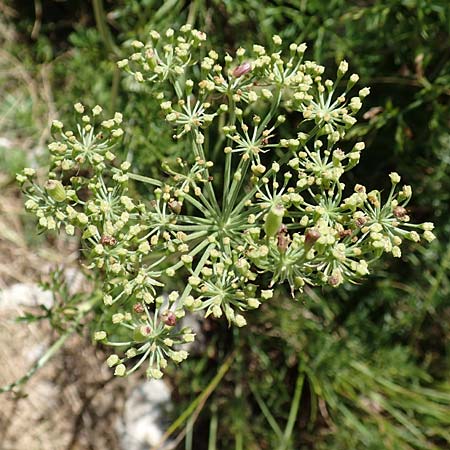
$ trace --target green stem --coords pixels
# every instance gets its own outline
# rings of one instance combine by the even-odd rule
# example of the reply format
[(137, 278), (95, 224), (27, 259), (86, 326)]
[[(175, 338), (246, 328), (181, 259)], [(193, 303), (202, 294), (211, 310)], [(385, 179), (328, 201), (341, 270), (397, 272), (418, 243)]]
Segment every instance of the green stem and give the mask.
[[(223, 187), (223, 199), (222, 204), (226, 206), (226, 200), (228, 196), (228, 192), (230, 187), (231, 168), (232, 156), (232, 152), (226, 154), (225, 165), (225, 173)], [(235, 108), (235, 103), (232, 96), (232, 92), (228, 92), (228, 99), (230, 115), (230, 126), (234, 125), (236, 121)], [(229, 137), (228, 142), (229, 146), (232, 146), (232, 141)]]
[[(200, 272), (204, 266), (209, 257), (210, 253), (212, 249), (217, 244), (213, 243), (210, 243), (208, 247), (197, 264), (195, 271), (193, 273), (194, 276), (198, 276)], [(189, 284), (187, 284), (180, 298), (180, 302), (184, 301), (185, 298), (189, 295), (192, 290), (192, 286)], [(207, 243), (208, 243), (208, 240), (203, 241)]]
[(169, 427), (158, 444), (150, 450), (156, 450), (160, 449), (162, 445), (178, 428), (182, 426), (185, 421), (199, 408), (202, 408), (209, 397), (214, 391), (230, 368), (234, 360), (236, 353), (232, 352), (223, 363), (215, 376), (208, 385), (201, 393)]
[[(208, 244), (211, 245), (208, 240), (204, 240), (187, 254), (193, 257), (197, 254), (201, 252)], [(167, 269), (165, 270), (175, 270), (175, 271), (182, 267), (184, 265), (183, 261), (180, 260), (175, 264)], [(208, 257), (209, 255), (209, 251), (205, 251), (208, 252)]]
[(282, 439), (283, 433), (278, 424), (276, 420), (273, 416), (266, 404), (261, 397), (258, 392), (255, 385), (250, 384), (249, 385), (251, 391), (266, 419), (272, 429), (280, 440)]
[[(218, 205), (214, 190), (212, 184), (209, 180), (210, 178), (210, 174), (208, 168), (204, 167), (204, 173), (207, 180), (205, 184), (206, 188), (206, 192), (210, 202), (207, 203), (218, 213)], [(202, 144), (198, 144), (196, 141), (195, 132), (191, 132), (191, 137), (193, 148), (196, 155), (204, 161), (206, 161), (206, 159)]]
[[(304, 379), (304, 372), (300, 372), (297, 379), (296, 386), (293, 399), (291, 405), (290, 411), (287, 424), (284, 432), (283, 439), (279, 447), (279, 450), (286, 450), (288, 445), (291, 441), (292, 434), (299, 409)], [(299, 366), (299, 371), (301, 370)]]
[(128, 178), (134, 179), (134, 180), (153, 185), (154, 186), (160, 187), (164, 184), (161, 181), (145, 176), (133, 173), (127, 173)]
[(78, 315), (74, 322), (52, 345), (31, 367), (27, 372), (27, 373), (17, 380), (0, 388), (0, 393), (8, 392), (15, 388), (21, 386), (30, 380), (34, 374), (46, 364), (61, 348), (69, 337), (75, 332), (81, 321), (92, 308), (98, 300), (96, 296), (93, 300), (85, 304), (80, 307)]
[(216, 449), (218, 422), (217, 408), (214, 404), (212, 408), (212, 416), (210, 422), (209, 434), (208, 445), (208, 450), (216, 450)]
[(227, 196), (228, 198), (226, 205), (224, 218), (229, 218), (233, 209), (241, 187), (246, 177), (248, 169), (252, 160), (248, 159), (244, 161), (241, 157), (236, 173), (240, 172), (240, 178), (234, 177), (228, 194)]
[(196, 21), (197, 14), (199, 7), (199, 1), (197, 0), (193, 0), (195, 1), (191, 1), (191, 3), (189, 7), (188, 16), (186, 22), (187, 24), (194, 25)]
[(259, 124), (258, 129), (258, 135), (261, 135), (264, 130), (270, 121), (273, 117), (275, 113), (278, 109), (280, 102), (281, 102), (282, 92), (280, 88), (278, 88), (276, 94), (274, 102), (272, 104), (268, 114), (265, 117), (263, 121)]

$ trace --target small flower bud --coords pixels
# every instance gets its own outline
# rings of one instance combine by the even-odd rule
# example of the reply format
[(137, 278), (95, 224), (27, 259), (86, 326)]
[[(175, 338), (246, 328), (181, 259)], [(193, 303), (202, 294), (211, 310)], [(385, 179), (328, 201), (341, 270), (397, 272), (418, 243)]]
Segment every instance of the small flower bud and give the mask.
[(275, 236), (281, 226), (283, 217), (285, 212), (285, 209), (282, 204), (277, 204), (271, 208), (266, 216), (264, 229), (267, 236), (270, 237)]
[(116, 366), (114, 373), (114, 375), (119, 376), (121, 377), (125, 375), (126, 371), (126, 366), (124, 364), (120, 364)]
[(143, 305), (142, 304), (138, 302), (133, 307), (133, 311), (138, 314), (140, 314), (144, 313), (145, 310)]
[(370, 88), (366, 87), (362, 89), (361, 89), (358, 94), (360, 98), (364, 98), (368, 96), (370, 93)]
[(117, 66), (120, 68), (123, 68), (127, 66), (128, 64), (128, 59), (122, 59), (117, 62)]
[(337, 269), (336, 269), (332, 272), (331, 276), (328, 277), (328, 284), (332, 286), (332, 287), (336, 287), (340, 285), (343, 281), (343, 279), (341, 271)]
[(423, 222), (425, 223), (421, 224), (421, 228), (426, 231), (432, 231), (434, 228), (434, 224), (431, 222)]
[(99, 331), (94, 334), (94, 338), (96, 341), (100, 341), (105, 339), (107, 336), (106, 332), (104, 331)]
[(393, 210), (393, 215), (398, 218), (403, 218), (407, 215), (407, 211), (404, 207), (400, 206), (396, 206)]
[(63, 202), (66, 198), (66, 193), (64, 187), (60, 181), (56, 180), (48, 180), (45, 184), (44, 186), (47, 192), (52, 199), (58, 202)]
[(435, 239), (436, 239), (436, 236), (431, 231), (427, 230), (425, 232), (424, 230), (423, 236), (426, 241), (431, 242)]
[(261, 290), (261, 298), (265, 300), (271, 299), (273, 296), (273, 290), (269, 289), (270, 290)]
[(173, 200), (168, 203), (168, 205), (171, 211), (176, 214), (180, 214), (182, 207), (182, 203), (179, 201)]
[(233, 70), (232, 75), (233, 77), (238, 78), (250, 72), (252, 68), (251, 65), (251, 63), (246, 61), (247, 62), (244, 62)]
[(275, 45), (280, 45), (282, 44), (282, 40), (280, 36), (278, 35), (274, 35), (272, 38), (273, 41)]
[(142, 342), (146, 341), (149, 335), (151, 334), (152, 330), (150, 326), (148, 325), (143, 325), (135, 328), (133, 332), (133, 340), (136, 342)]
[(74, 108), (76, 112), (80, 114), (84, 113), (84, 107), (81, 103), (77, 102), (79, 103), (74, 104)]
[(342, 76), (343, 75), (348, 71), (348, 65), (347, 61), (343, 60), (340, 64), (338, 68), (338, 74)]
[(109, 367), (112, 367), (117, 364), (120, 360), (118, 356), (119, 355), (113, 354), (109, 356), (106, 362)]
[(317, 230), (313, 229), (309, 229), (305, 234), (305, 246), (307, 249), (311, 248), (314, 244), (320, 237), (321, 235)]
[(242, 327), (246, 325), (247, 323), (246, 319), (241, 314), (237, 314), (234, 319), (234, 323), (239, 327)]
[(169, 310), (165, 310), (161, 315), (161, 319), (165, 325), (172, 327), (175, 326), (177, 318), (174, 312)]
[(389, 175), (390, 178), (393, 184), (398, 184), (401, 180), (401, 178), (399, 174), (395, 172), (391, 172)]
[(105, 235), (103, 235), (100, 240), (100, 241), (102, 245), (111, 246), (115, 246), (117, 242), (115, 238), (111, 236)]
[(154, 368), (148, 368), (146, 374), (148, 378), (159, 379), (163, 376), (163, 374), (160, 369)]
[(95, 116), (100, 114), (103, 110), (99, 105), (96, 105), (92, 110), (93, 115)]

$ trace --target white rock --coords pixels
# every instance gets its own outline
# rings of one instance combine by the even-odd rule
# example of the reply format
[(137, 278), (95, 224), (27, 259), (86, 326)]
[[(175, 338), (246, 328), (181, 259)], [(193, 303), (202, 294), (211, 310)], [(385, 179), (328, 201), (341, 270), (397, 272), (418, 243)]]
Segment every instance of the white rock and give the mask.
[[(117, 428), (123, 450), (146, 450), (159, 444), (164, 433), (165, 427), (169, 424), (163, 419), (171, 407), (170, 399), (171, 397), (171, 391), (164, 381), (160, 380), (151, 380), (143, 382), (133, 389), (125, 404), (123, 414)], [(170, 442), (159, 450), (168, 450), (172, 448)]]
[(37, 306), (42, 305), (49, 308), (53, 305), (53, 297), (51, 292), (42, 290), (37, 284), (31, 283), (16, 283), (1, 291), (0, 292), (0, 309), (11, 309), (23, 306)]

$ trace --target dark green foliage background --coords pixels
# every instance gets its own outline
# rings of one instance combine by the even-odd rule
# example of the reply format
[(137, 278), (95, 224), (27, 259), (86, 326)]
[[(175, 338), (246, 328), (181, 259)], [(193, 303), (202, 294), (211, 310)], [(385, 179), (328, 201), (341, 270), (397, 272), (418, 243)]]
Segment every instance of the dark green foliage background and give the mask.
[[(279, 34), (287, 46), (291, 42), (308, 42), (310, 57), (334, 72), (340, 59), (347, 58), (351, 71), (361, 74), (360, 87), (370, 86), (372, 90), (360, 114), (360, 121), (347, 137), (349, 147), (355, 139), (366, 141), (367, 148), (360, 164), (349, 177), (349, 185), (356, 181), (373, 188), (388, 185), (388, 172), (398, 171), (415, 192), (410, 212), (415, 221), (434, 221), (438, 240), (424, 247), (411, 245), (400, 260), (386, 259), (362, 286), (350, 286), (334, 290), (308, 289), (303, 297), (292, 301), (283, 291), (260, 311), (247, 314), (251, 325), (234, 333), (218, 322), (207, 323), (205, 350), (171, 373), (177, 396), (175, 416), (208, 384), (227, 354), (237, 349), (232, 367), (205, 405), (193, 429), (194, 449), (442, 449), (450, 447), (450, 395), (448, 347), (450, 332), (449, 274), (450, 200), (450, 2), (446, 0), (325, 1), (213, 0), (178, 1), (126, 0), (101, 2), (57, 1), (42, 1), (42, 24), (36, 39), (29, 38), (35, 20), (33, 1), (10, 2), (19, 13), (13, 20), (20, 38), (8, 46), (31, 68), (51, 62), (54, 70), (52, 82), (57, 108), (65, 122), (72, 121), (72, 104), (80, 99), (90, 106), (100, 103), (107, 109), (122, 111), (127, 122), (127, 137), (123, 149), (140, 173), (158, 177), (159, 162), (178, 153), (156, 104), (144, 90), (138, 90), (116, 69), (115, 62), (128, 52), (122, 47), (135, 38), (144, 40), (149, 30), (176, 27), (188, 21), (207, 32), (216, 49), (228, 51), (253, 43), (270, 44), (272, 35)], [(285, 428), (295, 399), (296, 382), (299, 396), (298, 414), (291, 418), (292, 430)]]

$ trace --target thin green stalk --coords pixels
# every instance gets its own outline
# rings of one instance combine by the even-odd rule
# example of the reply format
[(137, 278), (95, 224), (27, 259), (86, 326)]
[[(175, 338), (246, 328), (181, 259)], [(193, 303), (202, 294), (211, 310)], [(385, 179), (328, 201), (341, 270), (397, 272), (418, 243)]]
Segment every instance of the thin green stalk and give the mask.
[(102, 0), (92, 0), (93, 7), (94, 13), (97, 29), (104, 44), (108, 52), (115, 55), (118, 55), (118, 50), (115, 44), (108, 26), (106, 19), (106, 14), (104, 9)]
[(280, 441), (283, 437), (283, 433), (276, 420), (271, 413), (269, 409), (258, 392), (255, 385), (249, 384), (250, 389), (260, 408), (264, 416), (272, 429), (275, 433)]
[(0, 388), (0, 393), (8, 392), (15, 388), (23, 385), (29, 381), (37, 371), (43, 367), (61, 348), (69, 337), (76, 331), (81, 321), (92, 308), (98, 300), (96, 296), (93, 300), (85, 304), (80, 307), (79, 313), (73, 324), (59, 337), (45, 353), (44, 355), (40, 357), (22, 377), (12, 383), (11, 383)]
[[(98, 32), (104, 44), (107, 51), (114, 60), (119, 56), (120, 52), (115, 44), (106, 19), (106, 14), (103, 5), (102, 0), (92, 0), (95, 19)], [(113, 67), (113, 73), (111, 91), (111, 102), (110, 106), (111, 112), (115, 111), (120, 84), (120, 70), (114, 62)]]
[[(218, 205), (214, 190), (212, 184), (209, 180), (210, 178), (210, 174), (208, 168), (205, 168), (204, 170), (208, 180), (205, 185), (207, 194), (211, 203), (211, 206), (218, 211)], [(203, 160), (205, 161), (207, 160), (202, 145), (195, 142), (195, 137), (192, 133), (192, 142), (195, 153)]]
[(193, 430), (194, 424), (192, 420), (193, 419), (191, 419), (187, 421), (186, 428), (185, 449), (186, 450), (193, 450)]
[[(203, 240), (205, 241), (200, 242), (197, 246), (188, 253), (188, 255), (192, 256), (192, 257), (201, 252), (207, 245), (213, 246), (214, 244), (210, 244), (208, 240)], [(172, 270), (177, 270), (183, 266), (184, 262), (180, 260), (175, 264), (168, 269), (165, 270), (167, 270), (171, 269)], [(205, 252), (209, 257), (209, 252), (208, 248)]]
[(291, 442), (292, 434), (297, 417), (300, 404), (302, 390), (303, 386), (304, 378), (305, 377), (304, 372), (300, 372), (297, 379), (296, 386), (293, 399), (291, 405), (290, 411), (287, 424), (283, 435), (283, 439), (279, 447), (279, 450), (286, 450)]
[(150, 184), (154, 186), (160, 187), (164, 184), (161, 181), (145, 176), (133, 173), (127, 173), (127, 176), (132, 179), (145, 183)]
[(208, 445), (208, 450), (216, 450), (217, 438), (218, 420), (217, 409), (214, 404), (212, 410), (212, 416), (210, 422), (209, 432)]
[(282, 95), (282, 92), (280, 88), (278, 88), (276, 93), (275, 98), (268, 113), (258, 127), (258, 135), (260, 136), (270, 121), (272, 119), (280, 104)]
[(242, 430), (238, 430), (237, 434), (236, 432), (235, 443), (235, 450), (244, 450), (243, 437)]
[(199, 0), (195, 0), (190, 2), (190, 3), (187, 20), (186, 21), (187, 24), (194, 25), (196, 21), (197, 16), (200, 4)]
[(234, 177), (229, 191), (227, 197), (228, 199), (226, 204), (224, 217), (229, 218), (233, 209), (241, 187), (245, 180), (248, 169), (250, 165), (250, 159), (244, 161), (241, 157), (241, 159), (236, 172), (241, 171), (240, 178)]
[(236, 353), (234, 350), (226, 359), (219, 369), (217, 373), (207, 386), (200, 394), (185, 410), (169, 427), (158, 444), (150, 450), (158, 450), (162, 445), (177, 429), (183, 425), (196, 410), (198, 407), (203, 407), (208, 398), (214, 391), (230, 368), (234, 360)]
[[(228, 192), (230, 187), (231, 168), (232, 158), (232, 152), (226, 154), (225, 163), (225, 173), (223, 187), (223, 199), (222, 204), (226, 206), (226, 200), (228, 196)], [(230, 115), (230, 126), (234, 125), (236, 121), (235, 108), (235, 103), (232, 96), (231, 91), (228, 95), (228, 99)], [(231, 147), (232, 143), (229, 137), (228, 142)]]
[(230, 152), (225, 154), (225, 167), (223, 185), (223, 192), (222, 205), (225, 205), (228, 194), (230, 184), (231, 170), (232, 156), (232, 152)]

